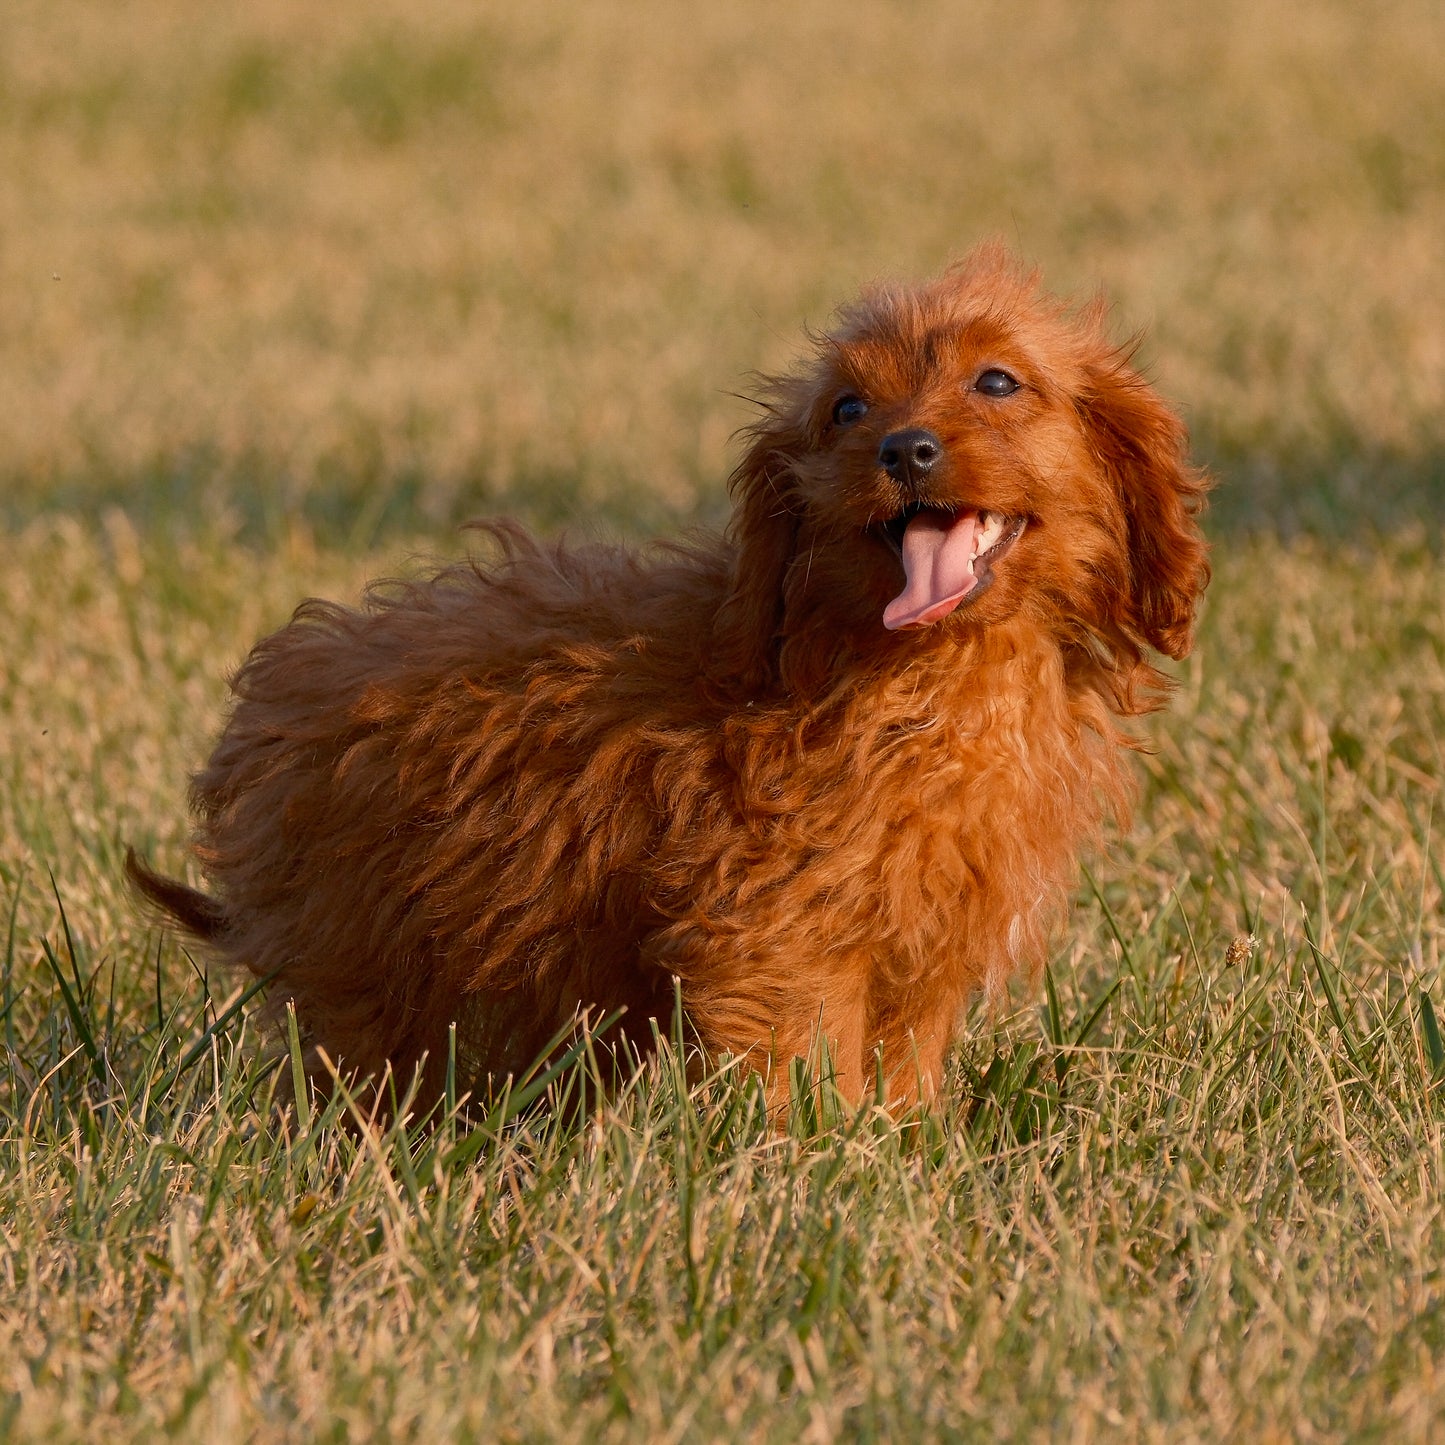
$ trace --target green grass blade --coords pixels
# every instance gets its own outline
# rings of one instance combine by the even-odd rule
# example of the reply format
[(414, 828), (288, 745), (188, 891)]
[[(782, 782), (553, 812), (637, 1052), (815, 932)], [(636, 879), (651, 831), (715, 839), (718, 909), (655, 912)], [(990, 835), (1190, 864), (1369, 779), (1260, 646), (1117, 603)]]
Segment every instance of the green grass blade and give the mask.
[(1420, 1024), (1430, 1064), (1430, 1082), (1437, 1083), (1445, 1072), (1445, 1044), (1429, 992), (1422, 989), (1418, 994)]

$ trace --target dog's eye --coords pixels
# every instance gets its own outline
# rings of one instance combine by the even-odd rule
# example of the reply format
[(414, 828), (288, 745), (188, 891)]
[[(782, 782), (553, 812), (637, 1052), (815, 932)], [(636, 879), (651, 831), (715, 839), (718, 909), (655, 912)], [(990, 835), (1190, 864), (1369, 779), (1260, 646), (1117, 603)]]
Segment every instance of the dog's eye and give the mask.
[(833, 422), (840, 426), (849, 426), (861, 419), (868, 411), (868, 404), (859, 397), (850, 395), (842, 398), (835, 404), (832, 415)]
[(979, 375), (974, 384), (976, 390), (990, 397), (1004, 397), (1010, 395), (1019, 389), (1020, 383), (1008, 373), (1000, 369), (992, 368), (986, 370)]

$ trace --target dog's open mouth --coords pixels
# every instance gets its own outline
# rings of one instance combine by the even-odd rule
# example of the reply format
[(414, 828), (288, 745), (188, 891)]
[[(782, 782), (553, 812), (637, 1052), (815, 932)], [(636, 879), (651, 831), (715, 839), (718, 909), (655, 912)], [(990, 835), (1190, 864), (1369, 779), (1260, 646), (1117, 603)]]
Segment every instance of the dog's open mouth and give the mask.
[(888, 604), (882, 617), (886, 629), (895, 630), (926, 627), (955, 611), (963, 603), (977, 598), (993, 580), (993, 567), (1025, 531), (1026, 520), (973, 508), (954, 511), (914, 504), (884, 525), (879, 532), (900, 558), (906, 578), (903, 591)]

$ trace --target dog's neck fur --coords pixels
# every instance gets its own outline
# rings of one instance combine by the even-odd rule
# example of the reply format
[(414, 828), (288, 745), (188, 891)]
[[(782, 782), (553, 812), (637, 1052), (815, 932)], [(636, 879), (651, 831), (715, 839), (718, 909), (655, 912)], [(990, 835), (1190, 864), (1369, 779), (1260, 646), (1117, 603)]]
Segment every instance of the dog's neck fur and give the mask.
[[(1110, 703), (1055, 641), (1024, 625), (1002, 624), (983, 633), (961, 627), (926, 637), (887, 637), (862, 666), (856, 654), (829, 685), (804, 694), (780, 685), (765, 695), (734, 706), (723, 724), (742, 811), (768, 832), (787, 831), (803, 846), (852, 847), (859, 857), (871, 851), (846, 840), (883, 822), (911, 840), (918, 837), (917, 817), (936, 813), (953, 838), (935, 838), (927, 865), (937, 876), (915, 880), (923, 904), (899, 912), (914, 923), (895, 942), (894, 956), (913, 960), (904, 970), (918, 976), (938, 964), (939, 933), (952, 933), (965, 918), (970, 948), (984, 966), (972, 983), (996, 992), (1020, 963), (1035, 964), (1065, 891), (1072, 886), (1078, 848), (1096, 837), (1106, 819), (1127, 820), (1134, 783)], [(989, 880), (1005, 879), (1020, 896), (1005, 900), (991, 897)], [(898, 650), (913, 643), (912, 657), (900, 666)], [(871, 809), (857, 809), (859, 795), (872, 797)], [(886, 854), (889, 839), (881, 832), (876, 845)], [(1001, 855), (1014, 856), (1013, 866), (998, 867)], [(788, 677), (786, 647), (779, 673)]]

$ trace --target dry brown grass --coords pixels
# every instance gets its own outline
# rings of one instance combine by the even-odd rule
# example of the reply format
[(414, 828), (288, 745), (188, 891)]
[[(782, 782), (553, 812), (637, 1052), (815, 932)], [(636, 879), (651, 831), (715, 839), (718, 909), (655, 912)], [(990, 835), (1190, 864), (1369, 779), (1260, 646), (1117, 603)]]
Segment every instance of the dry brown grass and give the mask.
[(1098, 858), (1054, 963), (1054, 999), (993, 1027), (977, 1014), (935, 1122), (921, 1135), (800, 1117), (793, 1139), (774, 1141), (726, 1084), (687, 1091), (663, 1071), (581, 1128), (485, 1131), (453, 1157), (457, 1134), (358, 1142), (328, 1123), (281, 1133), (267, 1120), (253, 1042), (205, 1032), (222, 1005), (120, 892), (119, 848), (134, 839), (181, 863), (184, 776), (217, 724), (223, 671), (307, 589), (352, 596), (364, 577), (405, 565), (402, 549), (345, 558), (295, 542), (260, 556), (227, 537), (147, 538), (113, 512), (97, 526), (47, 517), (0, 538), (0, 606), (8, 626), (0, 688), (0, 1434), (16, 1440), (378, 1438), (514, 1439), (1023, 1438), (1431, 1440), (1445, 1417), (1443, 1048), (1430, 1042), (1445, 929), (1438, 812), (1445, 713), (1445, 579), (1418, 538), (1392, 541), (1369, 560), (1262, 540), (1224, 548), (1198, 655), (1183, 666), (1177, 707), (1156, 720), (1137, 827)]
[[(394, 6), (370, 0), (324, 11), (283, 0), (195, 11), (146, 0), (111, 6), (19, 0), (8, 8), (0, 64), (1, 377), (0, 456), (13, 489), (26, 496), (143, 493), (185, 505), (216, 476), (281, 508), (306, 496), (364, 510), (400, 496), (408, 515), (448, 519), (499, 499), (552, 520), (601, 505), (623, 519), (715, 508), (728, 434), (747, 413), (729, 393), (748, 369), (786, 361), (798, 332), (870, 276), (927, 272), (981, 237), (1001, 233), (1067, 291), (1107, 287), (1130, 327), (1146, 323), (1159, 380), (1188, 404), (1201, 435), (1278, 509), (1274, 473), (1370, 451), (1438, 459), (1437, 401), (1445, 391), (1445, 296), (1437, 259), (1445, 222), (1445, 129), (1432, 124), (1445, 31), (1439, 7), (1412, 0), (1272, 6), (1025, 3), (1002, 12), (931, 0), (844, 12), (819, 0), (697, 9), (661, 0), (616, 7)], [(1340, 483), (1345, 504), (1378, 502), (1359, 474)], [(1259, 516), (1246, 495), (1224, 506)]]

